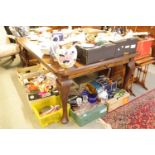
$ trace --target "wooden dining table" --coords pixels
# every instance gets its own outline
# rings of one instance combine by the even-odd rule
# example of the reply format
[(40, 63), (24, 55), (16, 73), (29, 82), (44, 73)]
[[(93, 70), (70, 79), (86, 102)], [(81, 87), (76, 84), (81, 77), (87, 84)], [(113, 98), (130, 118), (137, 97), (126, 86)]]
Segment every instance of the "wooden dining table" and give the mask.
[[(115, 58), (87, 65), (81, 64), (81, 63), (77, 61), (73, 67), (69, 68), (66, 69), (61, 67), (55, 59), (51, 56), (43, 53), (39, 46), (34, 42), (36, 41), (31, 41), (30, 39), (22, 37), (18, 37), (20, 38), (17, 38), (17, 42), (22, 48), (24, 50), (31, 53), (37, 60), (45, 66), (48, 70), (53, 72), (57, 77), (57, 85), (60, 95), (62, 99), (62, 103), (63, 113), (61, 121), (64, 125), (68, 122), (67, 109), (67, 105), (68, 97), (70, 89), (73, 79), (79, 77), (100, 71), (113, 67), (121, 65), (125, 65), (126, 66), (126, 70), (123, 88), (130, 92), (129, 83), (130, 80), (133, 75), (135, 68), (135, 63), (134, 58), (136, 54), (130, 54)], [(22, 55), (22, 50), (21, 53)]]

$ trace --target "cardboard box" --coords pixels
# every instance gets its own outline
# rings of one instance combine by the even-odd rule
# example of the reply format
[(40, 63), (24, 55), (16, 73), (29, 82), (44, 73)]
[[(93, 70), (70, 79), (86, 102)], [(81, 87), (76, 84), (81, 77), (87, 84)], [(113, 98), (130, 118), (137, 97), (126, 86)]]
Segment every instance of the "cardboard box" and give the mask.
[(43, 65), (39, 64), (37, 65), (36, 65), (28, 67), (20, 67), (16, 69), (17, 71), (17, 75), (18, 79), (23, 86), (24, 84), (24, 79), (31, 78), (31, 77), (39, 75), (41, 73), (48, 73), (49, 72)]
[(109, 59), (114, 58), (115, 54), (115, 51), (116, 45), (112, 43), (108, 43), (108, 44), (102, 46), (91, 48), (85, 48), (78, 46), (76, 46), (78, 53), (78, 59), (81, 63), (86, 64), (90, 64), (95, 63)]
[(110, 112), (118, 108), (119, 107), (124, 105), (128, 103), (129, 101), (129, 97), (130, 95), (127, 91), (122, 97), (118, 98), (113, 98), (107, 101), (108, 111), (109, 112)]

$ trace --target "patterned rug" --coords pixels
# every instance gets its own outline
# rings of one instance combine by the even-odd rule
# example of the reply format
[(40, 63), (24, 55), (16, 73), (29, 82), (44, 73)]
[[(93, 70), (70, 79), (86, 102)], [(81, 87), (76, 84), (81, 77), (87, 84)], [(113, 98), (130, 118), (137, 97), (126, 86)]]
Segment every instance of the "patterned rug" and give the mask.
[(109, 123), (112, 127), (114, 129), (154, 129), (155, 127), (155, 89), (152, 90), (134, 99), (127, 104), (121, 107), (120, 107), (113, 111), (107, 114), (103, 119), (106, 123)]

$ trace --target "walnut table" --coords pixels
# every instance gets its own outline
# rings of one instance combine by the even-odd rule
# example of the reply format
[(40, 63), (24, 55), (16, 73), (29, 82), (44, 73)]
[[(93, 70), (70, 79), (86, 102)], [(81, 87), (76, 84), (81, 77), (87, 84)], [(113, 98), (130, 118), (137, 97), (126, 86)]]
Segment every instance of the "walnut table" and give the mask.
[(65, 69), (59, 66), (59, 65), (52, 57), (43, 54), (38, 45), (26, 38), (17, 38), (17, 40), (18, 44), (33, 55), (44, 65), (51, 71), (56, 74), (57, 78), (58, 89), (60, 93), (60, 95), (62, 99), (63, 114), (61, 122), (65, 124), (66, 123), (68, 122), (67, 111), (67, 102), (71, 84), (72, 84), (72, 79), (88, 74), (95, 72), (96, 72), (109, 68), (116, 66), (122, 65), (126, 65), (126, 73), (124, 81), (124, 86), (123, 86), (128, 92), (129, 90), (128, 85), (128, 81), (129, 81), (133, 74), (135, 69), (135, 65), (134, 58), (136, 54), (125, 55), (121, 57), (116, 58), (100, 62), (88, 65), (84, 65), (78, 62), (77, 61), (73, 68)]

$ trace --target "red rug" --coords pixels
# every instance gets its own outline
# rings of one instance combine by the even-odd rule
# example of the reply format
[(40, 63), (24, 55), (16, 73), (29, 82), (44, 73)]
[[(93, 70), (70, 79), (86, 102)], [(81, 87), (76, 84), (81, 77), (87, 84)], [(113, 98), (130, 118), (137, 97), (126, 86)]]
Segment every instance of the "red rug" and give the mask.
[(106, 123), (108, 123), (115, 129), (154, 129), (155, 127), (155, 89), (152, 90), (134, 99), (127, 104), (107, 114), (103, 119)]

